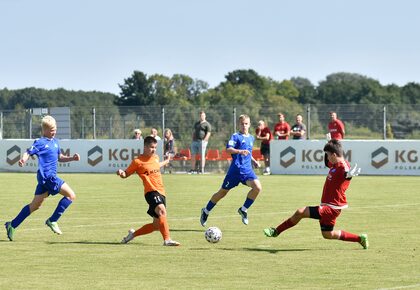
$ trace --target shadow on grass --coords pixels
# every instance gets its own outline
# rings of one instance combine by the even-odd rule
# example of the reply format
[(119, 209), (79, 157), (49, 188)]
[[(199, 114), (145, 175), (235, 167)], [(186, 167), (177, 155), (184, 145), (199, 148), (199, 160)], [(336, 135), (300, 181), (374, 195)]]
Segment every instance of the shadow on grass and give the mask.
[(200, 230), (194, 229), (172, 229), (171, 227), (170, 232), (203, 232), (204, 234), (205, 229)]
[(74, 244), (91, 245), (124, 245), (119, 242), (115, 242), (99, 241), (66, 241), (64, 242), (45, 242), (48, 244)]
[(265, 252), (273, 254), (275, 254), (279, 252), (296, 252), (312, 250), (313, 249), (272, 249), (266, 248), (268, 249), (256, 248), (212, 248), (206, 247), (204, 248), (190, 248), (190, 250), (201, 251), (207, 251), (211, 250), (211, 251), (215, 250), (230, 251), (248, 251), (261, 252)]

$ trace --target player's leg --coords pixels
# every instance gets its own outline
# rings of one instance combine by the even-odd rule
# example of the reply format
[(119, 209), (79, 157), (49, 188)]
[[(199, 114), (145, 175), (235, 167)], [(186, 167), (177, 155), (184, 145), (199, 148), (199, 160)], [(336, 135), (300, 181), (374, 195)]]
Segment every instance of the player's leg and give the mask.
[(154, 224), (158, 224), (160, 232), (161, 232), (164, 242), (163, 246), (178, 246), (181, 244), (180, 243), (171, 239), (170, 236), (169, 226), (167, 220), (167, 214), (165, 204), (161, 203), (163, 204), (159, 204), (155, 209), (155, 212), (158, 217), (156, 218), (155, 216), (154, 220)]
[[(266, 236), (271, 237), (276, 237), (281, 233), (286, 230), (294, 226), (299, 223), (301, 219), (306, 218), (315, 218), (313, 211), (318, 207), (304, 207), (296, 210), (294, 214), (275, 228), (268, 228), (264, 229), (264, 232)], [(311, 214), (312, 211), (312, 216)]]
[(206, 206), (207, 207), (202, 208), (201, 212), (200, 221), (201, 225), (204, 226), (205, 226), (208, 216), (210, 212), (222, 198), (224, 198), (229, 191), (231, 189), (226, 189), (222, 187), (217, 192), (213, 194), (211, 198), (208, 202)]
[(48, 197), (48, 193), (46, 192), (41, 194), (36, 194), (30, 204), (24, 206), (19, 213), (12, 221), (8, 222), (5, 223), (5, 227), (7, 232), (7, 235), (10, 241), (13, 241), (15, 229), (33, 212), (40, 208), (44, 200)]
[[(63, 196), (58, 203), (56, 208), (51, 216), (47, 219), (45, 223), (54, 233), (59, 234), (63, 234), (58, 225), (57, 222), (66, 210), (72, 203), (75, 200), (76, 196), (74, 192), (69, 185), (57, 177), (51, 187), (50, 193), (53, 195), (59, 193)], [(57, 188), (59, 190), (57, 193)]]
[(238, 212), (242, 219), (242, 221), (246, 226), (248, 223), (247, 210), (249, 209), (254, 202), (260, 192), (261, 192), (262, 188), (260, 181), (257, 179), (255, 175), (250, 179), (248, 180), (244, 183), (248, 186), (252, 188), (251, 189), (248, 193), (245, 201), (243, 205), (243, 206), (238, 209)]

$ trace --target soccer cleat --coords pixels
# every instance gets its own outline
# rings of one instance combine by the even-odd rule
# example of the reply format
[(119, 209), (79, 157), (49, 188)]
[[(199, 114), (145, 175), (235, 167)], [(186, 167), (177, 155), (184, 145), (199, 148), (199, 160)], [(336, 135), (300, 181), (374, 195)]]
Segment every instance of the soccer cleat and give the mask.
[(10, 241), (13, 241), (14, 231), (15, 233), (15, 228), (12, 227), (11, 222), (7, 222), (4, 224), (7, 232), (7, 236)]
[(180, 246), (180, 243), (176, 241), (172, 240), (165, 240), (163, 244), (163, 246)]
[(267, 228), (263, 230), (264, 234), (268, 237), (276, 237), (280, 234), (278, 234), (276, 229), (274, 228)]
[(128, 231), (128, 235), (124, 237), (123, 238), (121, 242), (123, 244), (125, 244), (129, 242), (134, 239), (134, 234), (135, 230), (134, 229), (131, 229)]
[(361, 241), (359, 242), (363, 247), (364, 249), (368, 249), (369, 247), (368, 235), (366, 234), (361, 234), (360, 237)]
[(248, 223), (247, 212), (241, 210), (243, 209), (239, 208), (238, 211), (239, 215), (243, 218), (242, 219), (243, 224), (248, 225)]
[(45, 223), (53, 232), (59, 235), (63, 234), (62, 233), (62, 232), (59, 227), (57, 223), (58, 222), (51, 222), (48, 218)]
[(206, 214), (205, 209), (206, 208), (202, 208), (201, 212), (200, 221), (201, 225), (204, 227), (208, 218), (208, 214)]

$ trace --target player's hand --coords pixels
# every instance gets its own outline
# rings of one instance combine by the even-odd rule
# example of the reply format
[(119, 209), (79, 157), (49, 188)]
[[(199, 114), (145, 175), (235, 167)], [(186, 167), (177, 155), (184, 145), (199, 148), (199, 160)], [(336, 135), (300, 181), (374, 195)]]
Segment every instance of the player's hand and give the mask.
[(356, 162), (353, 168), (350, 168), (349, 172), (347, 172), (346, 177), (347, 178), (351, 178), (355, 176), (358, 176), (361, 171), (361, 168), (359, 167), (357, 167), (357, 163)]
[(121, 169), (119, 169), (116, 173), (118, 176), (123, 177), (125, 176), (125, 171), (124, 171)]
[(261, 166), (259, 162), (257, 161), (252, 160), (253, 162), (254, 169), (255, 168), (260, 168)]
[(25, 160), (24, 159), (20, 159), (18, 163), (19, 166), (22, 167), (23, 167), (24, 163), (25, 165)]

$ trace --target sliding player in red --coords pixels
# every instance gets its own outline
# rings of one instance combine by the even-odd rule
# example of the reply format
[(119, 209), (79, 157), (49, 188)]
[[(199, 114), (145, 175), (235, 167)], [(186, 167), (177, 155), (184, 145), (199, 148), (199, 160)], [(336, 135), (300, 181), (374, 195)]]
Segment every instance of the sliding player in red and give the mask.
[(343, 209), (348, 207), (345, 192), (349, 186), (351, 178), (360, 174), (360, 168), (357, 168), (357, 163), (352, 169), (343, 156), (343, 151), (341, 143), (334, 139), (329, 141), (324, 147), (325, 157), (325, 163), (330, 169), (325, 182), (320, 206), (308, 206), (298, 209), (291, 217), (275, 228), (267, 228), (263, 230), (267, 237), (276, 237), (284, 231), (298, 224), (302, 218), (307, 218), (318, 219), (320, 224), (322, 236), (326, 239), (337, 239), (350, 242), (357, 242), (361, 244), (365, 250), (369, 248), (368, 237), (366, 234), (358, 235), (341, 230), (334, 230), (334, 226), (337, 219)]

